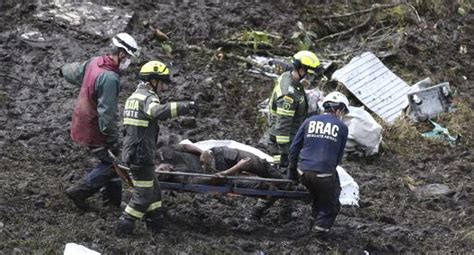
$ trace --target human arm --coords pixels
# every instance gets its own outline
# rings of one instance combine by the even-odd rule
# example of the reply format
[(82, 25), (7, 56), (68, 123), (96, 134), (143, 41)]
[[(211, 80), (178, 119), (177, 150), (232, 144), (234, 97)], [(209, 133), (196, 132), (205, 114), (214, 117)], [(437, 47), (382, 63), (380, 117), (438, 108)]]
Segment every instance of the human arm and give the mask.
[(289, 167), (288, 178), (292, 180), (297, 181), (297, 166), (299, 155), (304, 143), (304, 136), (307, 124), (306, 120), (299, 128), (297, 133), (294, 138), (289, 151)]
[(196, 109), (195, 103), (191, 101), (187, 102), (172, 102), (164, 104), (160, 104), (159, 98), (155, 97), (151, 97), (147, 102), (145, 109), (146, 113), (152, 117), (150, 118), (162, 120), (173, 118), (191, 113)]
[(348, 129), (346, 125), (345, 125), (341, 127), (342, 131), (341, 142), (341, 146), (338, 153), (337, 164), (338, 166), (341, 163), (344, 152), (345, 146), (347, 142), (348, 134)]
[(65, 78), (65, 80), (72, 84), (77, 86), (81, 86), (86, 68), (89, 62), (90, 61), (85, 61), (83, 62), (75, 62), (66, 64), (59, 68), (60, 76)]
[(195, 155), (200, 156), (203, 152), (204, 151), (194, 145), (190, 144), (179, 144), (177, 147), (178, 150), (181, 151), (187, 152)]
[(230, 168), (226, 170), (216, 173), (216, 175), (221, 176), (229, 176), (238, 174), (247, 169), (251, 162), (250, 161), (252, 160), (248, 157), (245, 158), (240, 160), (239, 161), (239, 162)]
[(104, 72), (97, 78), (96, 83), (97, 107), (99, 128), (100, 132), (106, 136), (106, 144), (115, 144), (118, 140), (118, 97), (120, 89), (120, 83), (118, 75), (112, 72)]

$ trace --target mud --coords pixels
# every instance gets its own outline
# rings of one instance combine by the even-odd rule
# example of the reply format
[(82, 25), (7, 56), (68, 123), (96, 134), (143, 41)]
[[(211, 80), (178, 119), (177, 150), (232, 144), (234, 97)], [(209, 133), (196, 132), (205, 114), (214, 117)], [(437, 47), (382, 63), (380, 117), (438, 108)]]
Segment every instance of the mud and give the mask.
[[(342, 164), (360, 185), (361, 208), (343, 208), (330, 237), (325, 240), (317, 239), (308, 229), (309, 204), (295, 202), (291, 221), (283, 224), (278, 222), (278, 206), (271, 209), (261, 223), (247, 223), (245, 219), (256, 200), (249, 198), (164, 192), (168, 223), (162, 234), (151, 237), (142, 223), (138, 224), (137, 235), (124, 239), (116, 238), (113, 232), (120, 212), (100, 207), (99, 201), (91, 200), (99, 210), (82, 214), (65, 197), (64, 190), (94, 164), (86, 151), (73, 144), (68, 136), (73, 103), (80, 90), (58, 77), (56, 69), (63, 63), (84, 60), (107, 50), (107, 40), (64, 25), (38, 20), (33, 15), (42, 8), (51, 8), (46, 5), (32, 4), (14, 4), (1, 7), (0, 16), (0, 139), (0, 254), (61, 253), (66, 243), (75, 242), (106, 254), (165, 254), (240, 253), (261, 254), (290, 253), (301, 254), (327, 252), (339, 253), (458, 252), (471, 253), (474, 249), (472, 169), (474, 165), (472, 153), (472, 118), (459, 123), (456, 131), (463, 134), (464, 142), (456, 147), (422, 141), (405, 143), (414, 152), (409, 154), (399, 153), (392, 148), (386, 148), (380, 156), (368, 159), (346, 159)], [(283, 35), (287, 40), (282, 51), (295, 52), (296, 46), (288, 42), (297, 19), (322, 36), (350, 28), (365, 18), (323, 21), (319, 16), (368, 8), (363, 4), (318, 6), (301, 1), (293, 3), (264, 2), (223, 3), (219, 1), (162, 3), (143, 1), (139, 3), (121, 1), (112, 4), (136, 13), (126, 30), (137, 38), (144, 54), (122, 76), (121, 105), (136, 85), (135, 74), (141, 64), (154, 57), (173, 64), (175, 87), (163, 97), (178, 100), (198, 99), (201, 103), (201, 113), (196, 120), (185, 118), (162, 123), (160, 144), (168, 144), (187, 138), (195, 141), (207, 139), (233, 139), (256, 147), (265, 129), (256, 106), (271, 93), (272, 80), (262, 75), (248, 73), (247, 66), (230, 59), (219, 61), (205, 53), (188, 50), (185, 45), (194, 44), (216, 49), (213, 41), (229, 39), (246, 29), (264, 30)], [(341, 38), (321, 42), (316, 48), (322, 58), (335, 60), (340, 65), (353, 55), (368, 50), (380, 54), (385, 53), (384, 63), (411, 84), (428, 76), (437, 82), (449, 81), (457, 92), (457, 97), (471, 110), (474, 93), (472, 85), (473, 14), (459, 15), (456, 4), (441, 7), (441, 12), (428, 4), (417, 8), (421, 21), (412, 13), (382, 12), (367, 26)], [(447, 185), (453, 192), (434, 196), (418, 196), (411, 187), (435, 183)], [(153, 25), (168, 33), (172, 41), (171, 52), (164, 50), (154, 38), (148, 25)], [(223, 49), (244, 56), (254, 53), (252, 48), (236, 47)], [(40, 32), (45, 40), (21, 38), (22, 33), (33, 30)], [(380, 36), (388, 29), (394, 29), (387, 39)], [(459, 53), (462, 45), (467, 46), (467, 53)], [(334, 89), (331, 84), (325, 84), (324, 89)], [(363, 41), (363, 36), (372, 35), (371, 39)], [(335, 58), (330, 55), (348, 52)]]

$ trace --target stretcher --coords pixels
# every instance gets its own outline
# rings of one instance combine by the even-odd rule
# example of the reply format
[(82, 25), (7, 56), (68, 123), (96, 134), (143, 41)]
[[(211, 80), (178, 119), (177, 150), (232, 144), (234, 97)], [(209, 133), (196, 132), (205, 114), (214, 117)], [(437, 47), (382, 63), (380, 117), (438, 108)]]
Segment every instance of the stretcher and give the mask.
[[(274, 198), (299, 199), (305, 199), (309, 197), (309, 193), (304, 190), (296, 190), (296, 183), (290, 180), (282, 179), (276, 179), (245, 176), (227, 176), (223, 177), (211, 174), (207, 174), (183, 172), (154, 171), (158, 174), (159, 181), (162, 190), (170, 190), (182, 192), (211, 193), (226, 195), (236, 195), (253, 197)], [(258, 188), (260, 186), (263, 188)]]

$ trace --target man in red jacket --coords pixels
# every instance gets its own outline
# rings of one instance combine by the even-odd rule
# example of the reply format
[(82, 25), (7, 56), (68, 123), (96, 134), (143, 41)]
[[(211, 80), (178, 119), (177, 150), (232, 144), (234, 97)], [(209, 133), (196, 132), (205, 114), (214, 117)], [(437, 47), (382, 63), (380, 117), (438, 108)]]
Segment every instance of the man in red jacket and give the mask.
[(71, 128), (71, 138), (76, 143), (88, 147), (94, 155), (100, 162), (75, 185), (66, 190), (66, 194), (75, 204), (79, 208), (83, 210), (89, 208), (86, 199), (102, 189), (105, 204), (119, 207), (121, 202), (121, 184), (120, 179), (113, 170), (112, 160), (107, 153), (109, 149), (115, 154), (119, 154), (118, 137), (118, 97), (120, 89), (120, 70), (126, 69), (131, 62), (130, 58), (136, 56), (138, 49), (136, 41), (127, 33), (120, 33), (112, 38), (112, 50), (111, 54), (92, 58), (84, 62), (78, 62), (64, 65), (60, 71), (64, 78), (69, 82), (82, 87), (75, 105)]

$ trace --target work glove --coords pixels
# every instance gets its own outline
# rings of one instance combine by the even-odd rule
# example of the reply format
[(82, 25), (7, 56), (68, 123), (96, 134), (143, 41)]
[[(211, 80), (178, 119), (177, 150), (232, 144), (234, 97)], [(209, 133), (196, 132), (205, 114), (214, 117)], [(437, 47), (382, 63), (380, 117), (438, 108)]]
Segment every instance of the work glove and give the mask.
[(119, 158), (120, 152), (121, 152), (119, 144), (116, 141), (115, 143), (111, 143), (107, 145), (107, 150), (109, 150), (113, 153), (116, 158)]
[(195, 116), (198, 114), (199, 110), (199, 108), (196, 102), (195, 101), (192, 101), (188, 102), (188, 104), (189, 114)]
[(280, 167), (282, 167), (283, 168), (288, 167), (289, 163), (288, 154), (281, 154), (280, 161)]
[(297, 182), (299, 181), (297, 169), (297, 165), (294, 163), (290, 163), (288, 169), (288, 179), (293, 181)]

